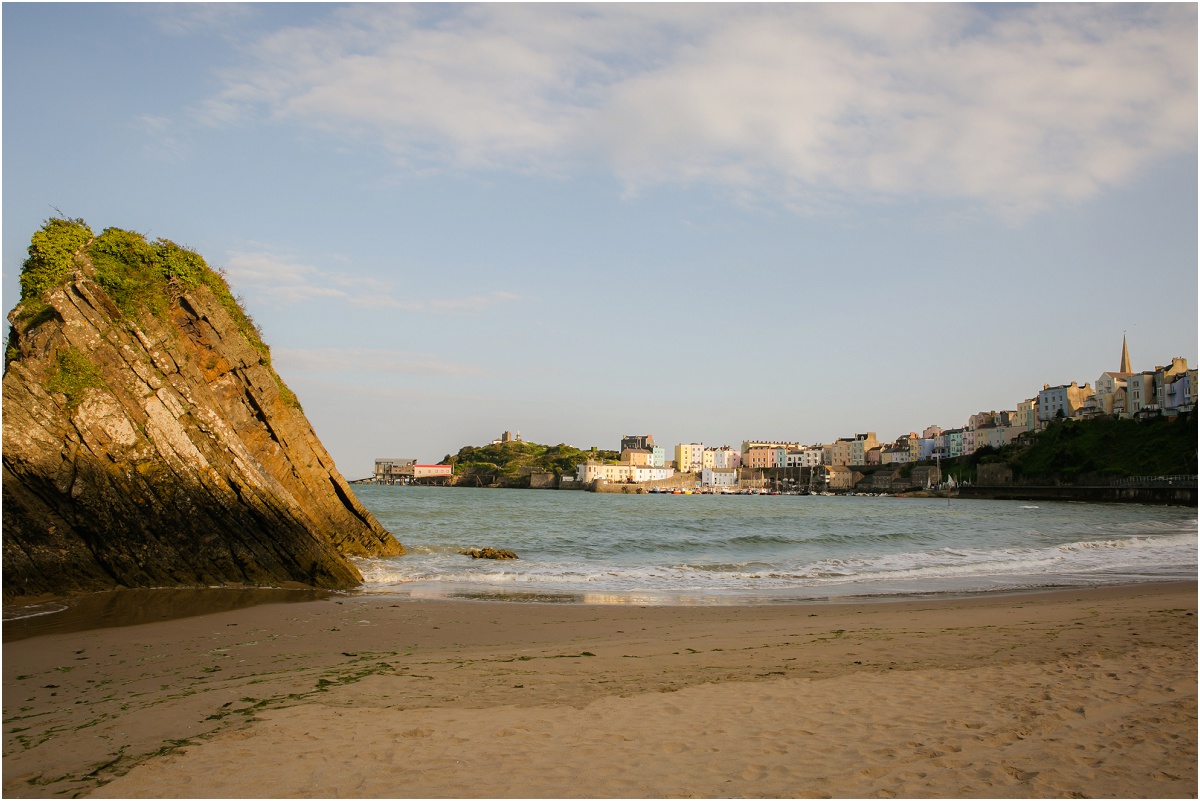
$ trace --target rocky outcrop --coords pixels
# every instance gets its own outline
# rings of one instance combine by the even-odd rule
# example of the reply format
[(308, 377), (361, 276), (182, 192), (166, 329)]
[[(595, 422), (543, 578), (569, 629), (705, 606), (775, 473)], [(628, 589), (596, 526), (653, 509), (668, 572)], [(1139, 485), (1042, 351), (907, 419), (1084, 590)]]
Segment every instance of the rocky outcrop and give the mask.
[(498, 549), (490, 547), (478, 548), (460, 550), (459, 553), (475, 559), (514, 560), (519, 558), (515, 552), (505, 549)]
[(346, 589), (362, 582), (348, 556), (391, 556), (404, 549), (356, 499), (291, 395), (270, 366), (265, 347), (256, 348), (210, 286), (200, 282), (190, 288), (173, 281), (165, 309), (134, 315), (122, 311), (99, 283), (86, 249), (75, 255), (69, 280), (35, 298), (37, 314), (21, 306), (13, 311), (3, 384), (3, 590), (5, 598), (128, 587), (298, 584)]

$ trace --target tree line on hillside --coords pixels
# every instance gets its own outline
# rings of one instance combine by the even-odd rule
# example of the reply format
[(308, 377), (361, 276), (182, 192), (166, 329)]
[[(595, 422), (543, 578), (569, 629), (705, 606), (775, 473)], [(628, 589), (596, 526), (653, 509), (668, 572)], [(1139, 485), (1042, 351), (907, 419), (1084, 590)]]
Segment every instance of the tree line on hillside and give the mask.
[(492, 476), (513, 481), (532, 472), (553, 473), (557, 476), (574, 473), (579, 464), (589, 459), (610, 463), (618, 462), (620, 455), (617, 451), (592, 449), (586, 451), (564, 444), (550, 446), (529, 442), (515, 441), (481, 446), (465, 446), (455, 455), (446, 455), (440, 464), (451, 464), (455, 476)]

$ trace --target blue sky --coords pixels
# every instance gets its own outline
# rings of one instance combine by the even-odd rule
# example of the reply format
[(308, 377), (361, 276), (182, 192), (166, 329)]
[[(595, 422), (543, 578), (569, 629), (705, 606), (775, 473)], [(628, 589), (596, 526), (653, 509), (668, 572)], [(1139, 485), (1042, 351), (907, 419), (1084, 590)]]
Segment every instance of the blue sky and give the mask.
[(18, 299), (17, 277), (31, 233), (54, 211), (187, 244), (228, 273), (324, 443), (348, 478), (366, 476), (376, 455), (432, 460), (514, 429), (531, 441), (615, 448), (622, 434), (652, 433), (660, 444), (775, 438), (819, 443), (870, 429), (886, 440), (931, 424), (959, 426), (976, 410), (1010, 409), (1048, 383), (1089, 382), (1117, 365), (1124, 332), (1136, 370), (1197, 354), (1197, 38), (1195, 5), (627, 5), (3, 4), (3, 299), (6, 313)]

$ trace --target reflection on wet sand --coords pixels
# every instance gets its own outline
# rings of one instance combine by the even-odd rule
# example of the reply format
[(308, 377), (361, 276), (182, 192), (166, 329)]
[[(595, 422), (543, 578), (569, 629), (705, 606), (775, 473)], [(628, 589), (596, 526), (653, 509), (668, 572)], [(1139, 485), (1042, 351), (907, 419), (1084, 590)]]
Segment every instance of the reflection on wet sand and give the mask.
[(126, 589), (90, 594), (67, 599), (47, 601), (32, 605), (4, 609), (3, 642), (9, 642), (46, 634), (75, 632), (108, 627), (129, 626), (241, 609), (262, 604), (303, 602), (326, 599), (335, 594), (325, 590), (258, 588), (164, 588), (160, 589)]

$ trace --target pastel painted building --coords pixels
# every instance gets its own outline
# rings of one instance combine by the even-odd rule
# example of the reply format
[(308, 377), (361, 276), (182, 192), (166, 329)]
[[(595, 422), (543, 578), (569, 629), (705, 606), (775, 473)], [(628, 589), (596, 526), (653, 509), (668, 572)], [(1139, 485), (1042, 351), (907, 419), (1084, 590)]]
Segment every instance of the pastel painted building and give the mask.
[(853, 438), (840, 438), (832, 444), (827, 464), (834, 465), (849, 465), (851, 462), (852, 454)]
[(700, 443), (688, 443), (675, 446), (675, 469), (679, 472), (699, 472), (703, 466), (704, 445)]
[(822, 465), (820, 474), (827, 489), (833, 491), (843, 491), (852, 489), (857, 478), (862, 475), (852, 471), (848, 465)]
[(650, 450), (638, 448), (626, 448), (621, 452), (620, 461), (626, 464), (646, 466), (652, 464), (652, 453)]
[(741, 452), (744, 454), (753, 447), (778, 447), (782, 446), (791, 449), (801, 447), (799, 443), (795, 442), (765, 441), (742, 441)]
[(1177, 357), (1172, 359), (1171, 365), (1156, 367), (1154, 377), (1155, 404), (1161, 409), (1166, 410), (1168, 406), (1168, 392), (1167, 387), (1188, 371), (1187, 359)]
[(651, 449), (651, 465), (658, 467), (664, 467), (666, 462), (666, 449), (660, 446), (656, 446)]
[(1176, 376), (1174, 381), (1168, 385), (1167, 400), (1163, 410), (1170, 414), (1193, 411), (1196, 407), (1197, 387), (1197, 370), (1193, 368), (1181, 374)]
[(633, 480), (636, 482), (647, 482), (664, 480), (672, 477), (675, 473), (674, 469), (660, 466), (648, 465), (642, 466), (634, 465)]
[(1074, 381), (1067, 385), (1060, 385), (1056, 386), (1044, 385), (1043, 390), (1038, 393), (1037, 404), (1037, 418), (1039, 426), (1043, 427), (1056, 419), (1073, 418), (1088, 396), (1093, 393), (1090, 384), (1079, 385)]
[(702, 486), (724, 488), (738, 487), (738, 470), (735, 468), (705, 468), (701, 474), (701, 480)]
[(950, 458), (957, 458), (963, 456), (963, 429), (959, 428), (945, 431), (947, 453), (945, 454)]
[[(1130, 417), (1169, 411), (1174, 412), (1177, 408), (1167, 405), (1173, 401), (1172, 392), (1168, 388), (1182, 377), (1189, 375), (1186, 359), (1177, 357), (1168, 366), (1156, 366), (1155, 370), (1132, 374), (1127, 381), (1125, 416)], [(1187, 384), (1186, 395), (1194, 395), (1194, 391), (1190, 388), (1193, 382), (1186, 378)], [(1181, 387), (1173, 392), (1174, 396), (1185, 390)]]
[(871, 449), (879, 446), (875, 432), (868, 432), (864, 434), (856, 434), (851, 442), (851, 452), (849, 464), (854, 465), (864, 465), (867, 463), (866, 456), (867, 452)]
[(753, 469), (767, 469), (775, 467), (776, 449), (772, 447), (752, 447), (742, 455), (742, 467)]
[(593, 460), (588, 460), (576, 466), (576, 480), (585, 483), (600, 480), (616, 483), (631, 481), (633, 474), (633, 465), (627, 463), (615, 464), (600, 463)]
[(742, 463), (742, 456), (741, 452), (735, 449), (727, 447), (714, 449), (713, 454), (713, 469), (739, 468)]
[(1037, 425), (1036, 411), (1037, 405), (1037, 398), (1031, 398), (1017, 404), (1017, 407), (1011, 420), (1011, 425), (1016, 428), (1026, 431), (1032, 431), (1036, 429)]
[(673, 468), (628, 463), (612, 464), (599, 463), (593, 460), (589, 460), (577, 466), (576, 480), (580, 482), (605, 481), (612, 483), (646, 482), (666, 479), (672, 477), (675, 472)]
[(1106, 415), (1114, 415), (1114, 407), (1124, 407), (1124, 396), (1127, 392), (1129, 378), (1134, 374), (1108, 371), (1101, 374), (1096, 380), (1094, 396), (1095, 404), (1099, 414)]
[(815, 447), (807, 448), (790, 449), (787, 453), (785, 466), (791, 468), (811, 468), (821, 464), (821, 460), (823, 451), (819, 445)]

